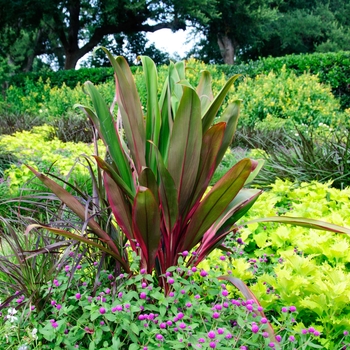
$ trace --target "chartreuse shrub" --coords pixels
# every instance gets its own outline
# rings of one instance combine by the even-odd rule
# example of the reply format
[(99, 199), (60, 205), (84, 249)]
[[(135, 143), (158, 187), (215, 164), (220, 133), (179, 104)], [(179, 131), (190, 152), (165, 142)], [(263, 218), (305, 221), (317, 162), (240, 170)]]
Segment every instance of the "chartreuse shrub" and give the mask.
[(293, 124), (317, 127), (319, 123), (338, 125), (343, 116), (340, 110), (340, 106), (339, 102), (332, 94), (329, 86), (320, 84), (317, 76), (306, 73), (299, 76), (283, 67), (280, 72), (276, 73), (272, 71), (266, 75), (262, 74), (253, 78), (245, 77), (244, 81), (239, 84), (235, 91), (235, 97), (239, 96), (243, 101), (243, 106), (240, 120), (240, 124), (243, 126), (265, 129), (271, 129), (284, 127), (288, 129), (293, 129)]
[(278, 73), (284, 65), (288, 71), (292, 71), (298, 76), (302, 75), (306, 72), (319, 77), (321, 83), (331, 86), (333, 95), (340, 99), (342, 108), (350, 108), (350, 92), (349, 88), (350, 78), (350, 51), (340, 51), (338, 52), (304, 54), (296, 55), (288, 55), (281, 57), (274, 57), (262, 58), (256, 61), (252, 61), (238, 65), (226, 65), (218, 66), (218, 69), (224, 72), (226, 76), (231, 76), (235, 74), (243, 74), (247, 76), (254, 77), (260, 74), (267, 74), (271, 71)]
[[(203, 267), (214, 264), (224, 269), (231, 269), (233, 275), (237, 276), (247, 283), (267, 312), (267, 316), (283, 320), (282, 308), (289, 305), (295, 306), (298, 312), (294, 316), (295, 321), (292, 327), (297, 333), (312, 326), (322, 334), (317, 340), (325, 349), (340, 349), (339, 343), (350, 328), (350, 274), (349, 270), (350, 256), (349, 250), (350, 236), (299, 227), (256, 223), (245, 226), (243, 221), (238, 234), (227, 241), (227, 246), (233, 247), (235, 254), (229, 266), (218, 257), (223, 254), (218, 251), (213, 254)], [(349, 205), (350, 189), (339, 190), (330, 187), (330, 183), (322, 184), (316, 182), (296, 184), (288, 181), (278, 180), (271, 186), (271, 190), (262, 194), (244, 219), (248, 222), (262, 216), (283, 215), (312, 218), (317, 218), (343, 226), (350, 226), (350, 209)]]
[[(84, 154), (90, 156), (93, 152), (93, 146), (83, 143), (63, 142), (54, 137), (54, 129), (50, 126), (35, 127), (30, 131), (17, 132), (12, 135), (3, 135), (0, 139), (0, 147), (3, 154), (8, 157), (12, 156), (12, 160), (6, 163), (2, 163), (5, 167), (2, 172), (2, 181), (1, 185), (3, 197), (12, 197), (16, 196), (21, 188), (28, 186), (32, 189), (42, 187), (38, 181), (33, 181), (30, 186), (27, 182), (34, 177), (31, 172), (24, 164), (35, 165), (44, 172), (48, 171), (57, 176), (69, 176), (72, 182), (76, 182), (81, 186), (86, 183), (87, 178), (89, 178), (89, 172), (84, 164), (77, 160)], [(74, 167), (75, 171), (71, 172)]]

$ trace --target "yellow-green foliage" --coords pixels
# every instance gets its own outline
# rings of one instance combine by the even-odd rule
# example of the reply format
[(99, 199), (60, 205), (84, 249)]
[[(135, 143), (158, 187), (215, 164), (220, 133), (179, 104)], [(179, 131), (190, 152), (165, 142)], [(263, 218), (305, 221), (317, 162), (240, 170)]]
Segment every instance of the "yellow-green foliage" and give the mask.
[(240, 119), (241, 125), (258, 126), (268, 128), (272, 125), (281, 126), (286, 123), (288, 127), (293, 120), (298, 124), (303, 124), (317, 126), (320, 122), (329, 124), (332, 122), (336, 123), (340, 112), (340, 105), (338, 100), (332, 95), (330, 86), (320, 84), (317, 76), (306, 73), (297, 77), (293, 72), (287, 72), (284, 66), (279, 74), (271, 72), (267, 75), (262, 74), (257, 76), (253, 79), (249, 77), (245, 77), (243, 82), (239, 84), (234, 93), (235, 98), (239, 98), (243, 99), (243, 106)]
[[(228, 259), (222, 261), (218, 258), (223, 252), (216, 251), (212, 253), (205, 266), (218, 266), (224, 273), (231, 269), (232, 274), (248, 283), (251, 289), (264, 307), (268, 310), (275, 310), (280, 311), (282, 306), (296, 305), (298, 312), (296, 328), (301, 328), (306, 324), (317, 326), (330, 339), (335, 338), (345, 330), (350, 328), (350, 272), (348, 267), (350, 262), (350, 236), (294, 226), (278, 224), (259, 224), (255, 223), (241, 228), (240, 235), (249, 251), (249, 258), (257, 261), (266, 254), (268, 262), (260, 262), (260, 271), (256, 277), (252, 275), (253, 268), (246, 255), (233, 259), (233, 266), (239, 266), (234, 269)], [(297, 216), (318, 219), (344, 226), (350, 227), (350, 188), (339, 190), (318, 182), (295, 184), (288, 181), (277, 180), (271, 187), (270, 191), (263, 193), (245, 217), (244, 222), (257, 218), (279, 215)], [(332, 349), (332, 342), (323, 344), (325, 348)], [(245, 249), (241, 246), (237, 251)]]
[(73, 166), (75, 169), (74, 174), (84, 175), (89, 176), (86, 166), (78, 162), (78, 158), (84, 154), (89, 156), (94, 153), (93, 146), (89, 144), (68, 142), (64, 143), (53, 136), (53, 128), (45, 125), (45, 126), (36, 127), (29, 131), (18, 132), (12, 135), (5, 135), (0, 138), (0, 148), (13, 154), (21, 161), (17, 164), (12, 164), (10, 168), (5, 171), (6, 178), (11, 191), (15, 191), (34, 176), (24, 164), (28, 164), (37, 168), (41, 171), (45, 171), (49, 170), (57, 175), (65, 176), (69, 174)]

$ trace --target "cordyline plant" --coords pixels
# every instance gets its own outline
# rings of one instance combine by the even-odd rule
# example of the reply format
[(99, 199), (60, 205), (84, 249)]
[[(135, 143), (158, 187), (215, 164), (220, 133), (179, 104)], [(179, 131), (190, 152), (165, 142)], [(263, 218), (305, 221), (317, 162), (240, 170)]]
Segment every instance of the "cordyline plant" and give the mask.
[[(108, 233), (99, 225), (91, 211), (63, 188), (47, 177), (34, 169), (30, 168), (65, 204), (79, 216), (99, 239), (98, 243), (84, 234), (79, 235), (59, 229), (44, 227), (58, 234), (89, 244), (114, 257), (125, 271), (131, 273), (126, 242), (140, 258), (140, 268), (150, 273), (155, 272), (160, 284), (167, 288), (164, 278), (166, 270), (177, 263), (178, 258), (182, 253), (191, 251), (195, 257), (187, 260), (189, 264), (196, 265), (223, 241), (226, 235), (239, 229), (235, 224), (249, 209), (260, 194), (261, 190), (244, 188), (259, 172), (262, 162), (244, 158), (228, 171), (212, 188), (208, 187), (215, 170), (232, 141), (237, 123), (240, 104), (239, 100), (229, 103), (219, 119), (215, 119), (232, 85), (238, 76), (232, 76), (214, 99), (212, 91), (210, 73), (202, 71), (198, 85), (195, 89), (185, 78), (185, 62), (170, 63), (168, 76), (158, 100), (157, 70), (154, 62), (149, 57), (141, 56), (147, 92), (146, 115), (144, 113), (130, 68), (123, 57), (115, 58), (104, 48), (114, 68), (116, 84), (116, 101), (118, 105), (118, 118), (122, 121), (123, 131), (116, 123), (110, 110), (92, 82), (85, 82), (84, 89), (91, 99), (94, 108), (79, 106), (91, 120), (107, 149), (108, 156), (104, 159), (96, 155), (94, 157), (102, 175), (108, 202), (122, 236)], [(272, 221), (281, 221), (341, 232), (350, 232), (336, 226), (306, 219), (268, 218)], [(244, 291), (244, 286), (235, 279), (231, 278), (232, 282)], [(40, 225), (30, 225), (29, 230)]]

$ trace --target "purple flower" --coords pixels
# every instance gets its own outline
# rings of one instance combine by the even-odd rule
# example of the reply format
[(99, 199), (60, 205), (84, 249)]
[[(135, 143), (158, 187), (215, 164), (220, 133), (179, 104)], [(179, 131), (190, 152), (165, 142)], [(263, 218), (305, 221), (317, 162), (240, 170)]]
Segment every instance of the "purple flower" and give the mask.
[(205, 270), (201, 270), (200, 275), (202, 277), (206, 277), (208, 274)]
[(144, 268), (143, 267), (140, 271), (141, 274), (146, 274), (146, 269)]
[(268, 320), (264, 317), (262, 317), (260, 321), (261, 323), (266, 324), (268, 323)]
[(314, 336), (316, 337), (320, 336), (320, 332), (316, 330), (314, 332)]
[(81, 300), (81, 294), (80, 293), (76, 293), (75, 298), (79, 300), (80, 298)]
[(314, 333), (315, 331), (316, 330), (312, 327), (309, 327), (308, 330), (309, 333)]
[(198, 341), (200, 343), (205, 343), (205, 339), (203, 338), (199, 338)]
[(225, 261), (226, 257), (224, 256), (220, 256), (220, 260)]
[(173, 278), (169, 278), (168, 281), (169, 284), (174, 284), (175, 280)]
[(179, 319), (182, 319), (184, 316), (185, 315), (181, 312), (180, 311), (177, 315), (178, 320)]
[(222, 296), (227, 297), (229, 293), (228, 292), (227, 290), (224, 290), (221, 292)]
[(278, 342), (279, 342), (283, 339), (282, 338), (280, 335), (276, 335), (276, 337), (275, 337), (277, 341)]
[(174, 297), (174, 292), (170, 292), (169, 295), (170, 297)]
[(216, 312), (214, 312), (212, 316), (214, 319), (218, 319), (220, 317), (220, 313)]
[(161, 341), (162, 339), (163, 341), (163, 336), (161, 334), (157, 334), (156, 337), (156, 339)]
[(272, 342), (271, 341), (268, 345), (269, 347), (274, 348), (275, 346), (276, 345)]
[(343, 333), (344, 336), (347, 336), (349, 333), (346, 329)]
[(58, 323), (55, 321), (51, 323), (51, 324), (53, 328), (57, 328), (58, 327)]
[(113, 312), (119, 311), (117, 312), (119, 312), (123, 310), (123, 309), (122, 305), (118, 305), (116, 306), (111, 309), (112, 311)]
[(104, 326), (103, 325), (106, 323), (104, 321), (100, 321), (100, 325)]
[(290, 336), (288, 337), (290, 338), (288, 338), (290, 342), (294, 342), (295, 341), (295, 337), (292, 335)]
[(282, 307), (282, 312), (284, 313), (288, 312), (288, 311), (287, 307)]
[(207, 335), (209, 337), (207, 338), (214, 339), (215, 339), (216, 335), (214, 331), (209, 331)]
[(165, 329), (166, 328), (166, 324), (167, 323), (164, 322), (160, 323), (159, 327), (162, 329)]
[(214, 342), (210, 342), (209, 345), (210, 348), (216, 348), (216, 343)]
[(186, 324), (183, 322), (182, 321), (179, 325), (179, 328), (184, 329), (186, 328)]
[(147, 295), (145, 292), (141, 292), (140, 295), (140, 299), (146, 299)]
[(226, 330), (222, 328), (218, 328), (217, 333), (219, 334), (223, 334), (225, 331)]
[(62, 306), (61, 304), (57, 304), (56, 307), (57, 310), (59, 310), (63, 307)]
[(253, 306), (251, 304), (247, 304), (249, 305), (246, 305), (246, 309), (250, 311), (251, 311), (253, 310)]
[(224, 337), (227, 339), (232, 339), (233, 335), (230, 333), (229, 333)]
[(192, 272), (196, 272), (197, 270), (197, 268), (196, 267), (192, 267), (191, 270)]
[(186, 307), (188, 308), (192, 307), (192, 305), (189, 301), (187, 304), (186, 302)]
[(112, 274), (109, 274), (108, 276), (108, 280), (113, 280), (114, 278)]
[(169, 326), (170, 326), (174, 323), (170, 320), (169, 320), (165, 323)]
[(52, 300), (51, 303), (52, 306), (55, 306), (56, 305), (56, 301), (54, 300)]
[(253, 324), (251, 328), (251, 330), (253, 333), (257, 333), (259, 331), (259, 327), (255, 324)]
[(99, 310), (100, 314), (105, 314), (106, 313), (106, 309), (103, 307), (102, 306)]
[(182, 252), (182, 256), (186, 257), (187, 256), (189, 255), (189, 252), (185, 250), (185, 251)]
[(268, 332), (263, 332), (262, 335), (264, 338), (268, 338), (269, 336)]
[(295, 312), (296, 311), (296, 307), (294, 306), (290, 306), (289, 309), (290, 312)]

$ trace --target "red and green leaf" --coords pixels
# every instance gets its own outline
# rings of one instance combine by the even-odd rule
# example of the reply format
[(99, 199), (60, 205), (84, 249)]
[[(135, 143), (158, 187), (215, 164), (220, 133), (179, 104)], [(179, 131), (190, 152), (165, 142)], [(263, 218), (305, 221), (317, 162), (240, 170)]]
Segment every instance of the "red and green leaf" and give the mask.
[(96, 248), (112, 256), (121, 263), (126, 272), (131, 272), (127, 263), (120, 255), (118, 251), (113, 250), (109, 249), (102, 245), (84, 236), (78, 235), (71, 232), (43, 225), (36, 224), (32, 224), (27, 227), (25, 234), (29, 234), (30, 231), (35, 228), (39, 228), (47, 230), (60, 236), (74, 240), (88, 245)]
[(115, 125), (113, 118), (105, 102), (100, 94), (94, 85), (90, 82), (86, 82), (84, 86), (85, 90), (91, 98), (95, 109), (96, 114), (99, 119), (99, 123), (100, 127), (101, 137), (104, 141), (107, 148), (115, 164), (118, 164), (118, 171), (121, 177), (128, 186), (131, 192), (135, 192), (131, 171), (128, 162), (124, 153), (118, 133), (116, 132)]
[(200, 201), (207, 188), (208, 185), (214, 173), (216, 166), (216, 162), (217, 158), (223, 139), (225, 132), (226, 127), (226, 123), (218, 123), (207, 130), (203, 137), (202, 146), (200, 156), (200, 162), (198, 170), (197, 177), (192, 197), (191, 209), (195, 203)]
[(184, 91), (175, 119), (170, 140), (167, 167), (174, 181), (178, 191), (178, 200), (180, 214), (189, 203), (188, 201), (193, 189), (194, 184), (196, 180), (200, 158), (202, 142), (201, 126), (200, 107), (200, 101), (195, 91), (190, 88), (184, 87)]
[(326, 222), (319, 220), (312, 219), (299, 217), (277, 216), (275, 217), (270, 217), (255, 219), (245, 223), (247, 225), (254, 223), (265, 222), (271, 222), (287, 224), (306, 227), (309, 228), (334, 232), (339, 233), (350, 234), (350, 228), (344, 227), (334, 224)]
[(204, 70), (201, 73), (200, 79), (196, 91), (201, 101), (201, 107), (202, 113), (206, 112), (207, 109), (211, 103), (213, 99), (212, 84), (212, 80), (211, 75), (209, 71)]
[[(155, 146), (159, 147), (159, 141), (161, 125), (161, 117), (158, 99), (157, 69), (153, 61), (149, 57), (145, 56), (141, 56), (142, 63), (147, 92), (147, 106), (146, 129), (146, 141), (152, 141)], [(153, 148), (150, 142), (146, 142), (146, 159), (147, 165), (151, 168), (154, 173), (156, 173), (156, 156)]]
[(225, 122), (226, 124), (225, 133), (223, 139), (216, 161), (216, 166), (219, 165), (224, 155), (228, 148), (232, 143), (234, 135), (235, 134), (238, 121), (241, 101), (237, 100), (232, 103), (228, 105), (219, 121), (220, 122)]
[(108, 200), (108, 204), (109, 203), (117, 223), (130, 242), (133, 249), (135, 248), (134, 241), (133, 243), (134, 236), (132, 228), (132, 224), (131, 205), (128, 200), (126, 200), (125, 196), (122, 190), (107, 172), (103, 172), (103, 178)]
[(231, 87), (234, 82), (240, 75), (237, 75), (233, 76), (227, 81), (225, 85), (214, 99), (204, 114), (202, 118), (203, 132), (204, 132), (209, 129), (210, 125), (212, 124), (219, 110), (219, 109), (227, 95)]
[(142, 167), (146, 166), (145, 155), (146, 140), (145, 135), (145, 131), (142, 108), (140, 100), (131, 70), (125, 58), (119, 56), (115, 59), (111, 53), (103, 47), (102, 49), (106, 52), (111, 63), (114, 69), (116, 81), (116, 94), (118, 106), (118, 110), (121, 114), (126, 137), (128, 141), (130, 152), (135, 165), (138, 172), (141, 172)]
[(200, 203), (196, 211), (194, 212), (186, 231), (183, 244), (183, 250), (191, 250), (202, 238), (205, 233), (222, 214), (241, 189), (249, 175), (254, 169), (257, 163), (248, 159), (243, 159), (227, 172), (213, 187)]
[[(150, 189), (143, 187), (139, 187), (134, 201), (132, 213), (132, 221), (135, 238), (139, 244), (144, 258), (145, 259), (148, 273), (151, 273), (155, 264), (155, 260), (161, 240), (160, 223), (160, 213), (158, 205)], [(143, 266), (143, 261), (140, 262)]]

